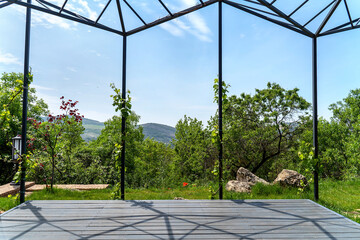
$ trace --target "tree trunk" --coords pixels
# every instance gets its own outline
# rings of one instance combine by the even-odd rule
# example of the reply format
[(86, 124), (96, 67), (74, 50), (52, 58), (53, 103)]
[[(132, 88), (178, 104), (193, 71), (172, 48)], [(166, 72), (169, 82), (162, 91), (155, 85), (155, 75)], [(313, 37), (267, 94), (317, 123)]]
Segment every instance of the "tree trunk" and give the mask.
[(51, 184), (51, 190), (53, 190), (54, 177), (55, 165), (55, 160), (53, 156), (52, 159), (52, 169)]

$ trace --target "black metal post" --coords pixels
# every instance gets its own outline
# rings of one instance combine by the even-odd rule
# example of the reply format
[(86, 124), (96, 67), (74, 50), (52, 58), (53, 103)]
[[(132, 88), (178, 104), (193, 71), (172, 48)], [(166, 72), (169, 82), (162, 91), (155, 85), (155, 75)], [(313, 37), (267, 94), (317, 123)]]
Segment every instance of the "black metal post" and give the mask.
[[(317, 161), (318, 157), (318, 151), (319, 153), (318, 147), (318, 110), (317, 89), (317, 38), (315, 37), (311, 40), (313, 40), (312, 51), (312, 61), (313, 65), (312, 67), (313, 77), (312, 75), (313, 80), (312, 84), (313, 96), (313, 141), (314, 153), (314, 157)], [(314, 174), (314, 197), (315, 201), (319, 201), (318, 177), (318, 162), (315, 167)]]
[[(121, 157), (121, 199), (125, 201), (125, 144), (126, 124), (126, 117), (123, 113), (122, 115), (121, 130), (122, 137), (122, 141), (121, 146), (122, 144)], [(126, 43), (127, 37), (125, 34), (123, 37), (123, 57), (122, 62), (123, 60), (122, 71), (122, 97), (123, 101), (122, 106), (123, 110), (125, 108), (126, 94), (126, 50), (127, 48)]]
[(223, 168), (222, 164), (223, 154), (223, 139), (222, 110), (222, 90), (223, 92), (222, 85), (222, 1), (219, 1), (219, 20), (218, 25), (219, 23), (218, 38), (219, 36), (218, 43), (218, 63), (219, 79), (218, 104), (219, 117), (218, 121), (219, 125), (219, 141), (220, 139), (219, 146), (219, 199), (223, 199)]
[[(29, 72), (29, 65), (30, 43), (30, 38), (31, 16), (31, 9), (27, 7), (26, 14), (26, 20), (25, 43), (24, 66), (24, 70), (23, 93), (23, 98), (22, 121), (22, 137), (21, 142), (22, 140), (21, 151), (22, 155), (21, 168), (20, 191), (20, 203), (25, 202), (25, 193), (26, 163), (25, 165), (26, 159), (26, 155), (27, 151), (26, 147), (27, 135), (27, 124), (28, 90), (29, 78), (28, 80)], [(31, 0), (27, 0), (27, 4), (31, 4)]]

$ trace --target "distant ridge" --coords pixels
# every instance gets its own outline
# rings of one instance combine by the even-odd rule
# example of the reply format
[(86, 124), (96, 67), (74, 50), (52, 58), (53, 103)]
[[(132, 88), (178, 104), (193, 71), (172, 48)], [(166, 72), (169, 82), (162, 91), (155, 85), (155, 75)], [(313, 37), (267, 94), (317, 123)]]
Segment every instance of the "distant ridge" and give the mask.
[(84, 133), (81, 135), (83, 139), (87, 142), (97, 139), (97, 138), (100, 134), (102, 129), (105, 127), (103, 122), (86, 118), (85, 119), (84, 117), (82, 122), (85, 129)]
[(175, 128), (170, 126), (156, 123), (148, 123), (139, 125), (143, 127), (143, 132), (145, 136), (145, 138), (153, 138), (157, 141), (166, 143), (170, 143), (170, 142), (174, 137), (175, 139)]
[[(146, 136), (143, 138), (152, 138), (157, 141), (166, 143), (170, 143), (170, 142), (175, 136), (175, 128), (167, 125), (155, 123), (144, 123), (146, 124), (141, 124), (139, 125), (143, 127), (143, 134)], [(88, 142), (92, 140), (94, 140), (100, 135), (101, 131), (104, 127), (104, 123), (99, 121), (86, 118), (84, 118), (83, 121), (83, 125), (85, 129), (84, 133), (82, 134), (82, 138), (86, 141)]]

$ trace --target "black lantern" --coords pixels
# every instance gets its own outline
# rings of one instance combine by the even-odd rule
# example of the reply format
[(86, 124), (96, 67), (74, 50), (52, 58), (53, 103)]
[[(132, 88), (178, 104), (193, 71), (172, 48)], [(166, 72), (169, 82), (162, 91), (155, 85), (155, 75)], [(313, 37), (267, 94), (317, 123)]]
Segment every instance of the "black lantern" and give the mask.
[[(14, 171), (16, 172), (18, 168), (19, 163), (18, 160), (21, 155), (21, 141), (22, 139), (20, 135), (15, 136), (17, 137), (12, 138), (12, 160), (14, 163)], [(13, 185), (19, 185), (19, 182), (12, 181), (10, 184)]]
[(15, 136), (17, 137), (12, 138), (12, 159), (14, 162), (18, 160), (18, 159), (21, 154), (21, 139), (22, 139), (20, 135)]

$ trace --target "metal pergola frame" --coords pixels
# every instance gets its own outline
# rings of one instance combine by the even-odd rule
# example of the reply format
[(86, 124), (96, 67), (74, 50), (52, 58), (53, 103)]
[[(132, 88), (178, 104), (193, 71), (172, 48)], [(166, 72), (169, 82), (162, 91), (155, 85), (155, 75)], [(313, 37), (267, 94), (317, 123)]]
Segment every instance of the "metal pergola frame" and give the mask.
[[(197, 5), (188, 8), (178, 12), (171, 12), (167, 6), (165, 0), (158, 0), (159, 5), (169, 14), (152, 22), (147, 23), (128, 0), (121, 0), (142, 23), (142, 26), (129, 30), (126, 29), (122, 10), (120, 0), (114, 0), (116, 3), (121, 29), (117, 29), (98, 23), (112, 0), (107, 0), (107, 4), (103, 8), (101, 12), (95, 21), (68, 10), (66, 8), (67, 0), (64, 1), (61, 7), (49, 2), (45, 0), (35, 0), (39, 5), (33, 4), (31, 0), (0, 0), (0, 8), (6, 7), (12, 4), (20, 5), (27, 8), (26, 13), (25, 47), (24, 68), (22, 131), (22, 153), (26, 155), (27, 117), (27, 106), (30, 41), (31, 9), (39, 11), (93, 27), (117, 34), (123, 37), (122, 48), (123, 46), (122, 65), (122, 98), (126, 100), (127, 37), (150, 28), (214, 4), (218, 2), (218, 74), (219, 80), (218, 103), (219, 147), (219, 199), (223, 199), (223, 172), (222, 168), (223, 148), (222, 137), (223, 133), (222, 118), (222, 19), (222, 7), (223, 3), (230, 6), (293, 31), (299, 33), (312, 39), (312, 82), (313, 124), (313, 136), (314, 156), (317, 160), (319, 151), (318, 140), (318, 110), (317, 87), (317, 39), (321, 37), (360, 28), (360, 18), (352, 18), (349, 6), (347, 0), (329, 0), (328, 4), (318, 12), (309, 18), (305, 24), (301, 24), (293, 18), (293, 15), (306, 5), (310, 0), (301, 0), (301, 3), (288, 15), (275, 6), (276, 0), (240, 0), (236, 1), (224, 0), (199, 0)], [(342, 2), (345, 6), (348, 21), (331, 29), (324, 31), (325, 27)], [(122, 144), (123, 148), (121, 154), (121, 199), (125, 200), (125, 141), (123, 137)], [(20, 202), (25, 202), (25, 176), (26, 168), (22, 160), (20, 188)], [(319, 18), (323, 13), (327, 13), (326, 17), (322, 19), (320, 26), (314, 31), (308, 30), (307, 25)], [(319, 198), (318, 177), (318, 166), (316, 166), (314, 173), (314, 198), (317, 202)], [(122, 116), (121, 131), (124, 135), (126, 127), (126, 118)], [(123, 108), (126, 103), (123, 101)]]

